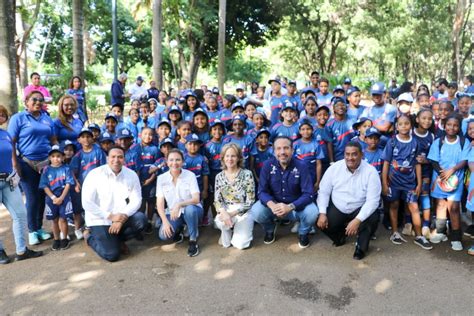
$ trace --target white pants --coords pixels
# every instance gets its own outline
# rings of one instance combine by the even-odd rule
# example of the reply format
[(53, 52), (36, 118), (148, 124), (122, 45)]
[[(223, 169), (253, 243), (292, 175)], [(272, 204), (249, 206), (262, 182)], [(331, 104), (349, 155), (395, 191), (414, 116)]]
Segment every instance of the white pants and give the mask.
[(221, 230), (221, 238), (222, 246), (226, 248), (232, 246), (239, 249), (244, 249), (249, 247), (251, 242), (253, 238), (253, 231), (254, 221), (248, 212), (242, 215), (237, 215), (231, 218), (234, 225), (233, 228), (226, 226), (223, 221), (220, 220), (219, 215), (216, 216), (215, 221), (216, 226)]

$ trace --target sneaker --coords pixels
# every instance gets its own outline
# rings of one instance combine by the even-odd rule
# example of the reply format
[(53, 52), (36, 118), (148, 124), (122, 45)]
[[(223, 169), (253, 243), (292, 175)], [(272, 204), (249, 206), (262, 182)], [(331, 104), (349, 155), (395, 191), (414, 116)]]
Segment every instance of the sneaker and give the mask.
[(54, 240), (52, 245), (51, 248), (54, 251), (60, 250), (61, 246), (61, 242), (58, 238), (58, 240)]
[(391, 236), (390, 239), (392, 242), (393, 243), (399, 245), (403, 243), (404, 241), (405, 243), (407, 242), (398, 232), (394, 232)]
[(469, 237), (473, 239), (474, 239), (474, 225), (469, 225), (466, 229), (464, 233), (464, 235)]
[(404, 226), (403, 231), (402, 229), (402, 234), (406, 236), (413, 236), (414, 232), (413, 231), (413, 225), (410, 223), (406, 223)]
[(68, 239), (64, 239), (60, 241), (60, 248), (61, 250), (65, 250), (69, 248), (70, 247), (70, 243)]
[(474, 245), (472, 246), (468, 249), (468, 254), (474, 256)]
[(189, 241), (188, 254), (188, 256), (193, 257), (197, 256), (200, 252), (199, 247), (196, 241)]
[(145, 227), (144, 231), (143, 232), (148, 235), (153, 233), (153, 227), (151, 223), (149, 222), (148, 222)]
[(0, 264), (6, 264), (10, 263), (10, 260), (8, 256), (4, 250), (2, 250), (4, 249), (0, 250)]
[(271, 232), (266, 232), (264, 239), (264, 243), (268, 245), (273, 243), (275, 240), (275, 236), (277, 225), (275, 225), (273, 231)]
[(297, 220), (297, 222), (295, 222), (290, 231), (295, 234), (298, 233), (300, 224)]
[(309, 234), (311, 235), (315, 235), (316, 234), (316, 230), (315, 226), (311, 226), (311, 228)]
[(463, 249), (463, 247), (461, 241), (451, 241), (451, 249), (455, 251), (462, 251)]
[(432, 246), (427, 239), (423, 236), (419, 236), (414, 239), (414, 243), (422, 248), (426, 250), (431, 250), (433, 248)]
[(40, 251), (34, 251), (27, 248), (26, 248), (24, 253), (20, 255), (17, 254), (16, 259), (16, 261), (20, 261), (32, 258), (36, 258), (42, 256), (44, 252)]
[(309, 247), (310, 243), (310, 241), (308, 236), (307, 234), (305, 235), (299, 235), (299, 244), (298, 242), (299, 247), (303, 249)]
[(48, 240), (52, 238), (52, 235), (44, 230), (45, 229), (39, 229), (37, 232), (38, 238), (43, 241)]
[(39, 240), (37, 232), (30, 232), (29, 235), (29, 244), (32, 245), (36, 245), (40, 244), (40, 240)]
[(291, 224), (291, 221), (288, 219), (282, 219), (281, 218), (280, 223), (282, 226), (287, 226)]
[(81, 240), (85, 237), (83, 237), (83, 233), (82, 230), (78, 229), (76, 230), (75, 231), (75, 235), (77, 240)]
[(184, 237), (183, 233), (178, 233), (180, 234), (176, 234), (173, 238), (173, 242), (177, 244), (179, 244), (183, 242), (184, 238)]
[(370, 240), (377, 240), (377, 236), (374, 234), (373, 233), (370, 237)]
[(434, 233), (436, 234), (432, 235), (430, 239), (431, 243), (433, 243), (437, 244), (441, 242), (444, 242), (448, 240), (447, 236), (444, 234)]
[(427, 226), (423, 226), (422, 229), (422, 237), (423, 235), (426, 239), (430, 239), (431, 233), (431, 231), (429, 227)]

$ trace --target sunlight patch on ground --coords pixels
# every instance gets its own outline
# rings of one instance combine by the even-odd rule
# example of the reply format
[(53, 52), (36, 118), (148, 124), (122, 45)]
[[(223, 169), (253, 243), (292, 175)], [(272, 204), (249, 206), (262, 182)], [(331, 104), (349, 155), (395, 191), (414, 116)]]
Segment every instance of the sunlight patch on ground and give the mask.
[(106, 272), (103, 270), (91, 270), (93, 271), (82, 272), (84, 273), (79, 273), (71, 275), (68, 279), (71, 282), (80, 282), (85, 280), (94, 279), (100, 276)]
[(194, 265), (194, 270), (197, 272), (201, 272), (210, 271), (212, 268), (211, 264), (211, 260), (209, 259), (204, 259)]
[(230, 277), (234, 274), (234, 270), (232, 269), (225, 269), (217, 272), (214, 276), (215, 279), (218, 280), (222, 280)]
[(376, 284), (375, 289), (376, 293), (381, 294), (385, 293), (386, 291), (392, 287), (393, 283), (393, 282), (387, 279), (384, 279), (382, 280)]

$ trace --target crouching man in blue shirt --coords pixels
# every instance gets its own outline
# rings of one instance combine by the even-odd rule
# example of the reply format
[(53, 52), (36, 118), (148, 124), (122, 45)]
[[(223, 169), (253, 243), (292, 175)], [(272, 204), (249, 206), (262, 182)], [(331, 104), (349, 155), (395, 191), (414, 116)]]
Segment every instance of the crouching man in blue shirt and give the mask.
[(251, 214), (256, 222), (262, 225), (265, 231), (264, 244), (270, 244), (274, 242), (276, 229), (275, 218), (286, 219), (293, 221), (299, 221), (299, 247), (304, 248), (309, 247), (309, 239), (308, 235), (318, 216), (318, 208), (313, 202), (313, 186), (308, 166), (303, 162), (293, 158), (293, 148), (291, 138), (280, 136), (274, 139), (273, 147), (274, 151), (274, 157), (266, 161), (263, 166), (260, 175), (260, 181), (258, 191), (259, 200), (254, 205), (251, 210)]

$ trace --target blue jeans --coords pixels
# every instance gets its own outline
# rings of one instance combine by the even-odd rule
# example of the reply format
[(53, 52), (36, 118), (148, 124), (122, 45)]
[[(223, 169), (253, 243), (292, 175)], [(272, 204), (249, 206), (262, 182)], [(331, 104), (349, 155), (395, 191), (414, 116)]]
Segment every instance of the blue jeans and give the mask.
[(141, 236), (140, 234), (144, 229), (148, 221), (146, 217), (143, 213), (137, 211), (137, 212), (128, 218), (118, 235), (110, 235), (109, 230), (110, 226), (106, 225), (100, 226), (89, 226), (90, 234), (87, 240), (87, 244), (102, 258), (108, 261), (113, 262), (118, 260), (120, 256), (121, 242), (123, 242)]
[(195, 205), (189, 205), (184, 208), (184, 212), (182, 213), (180, 217), (175, 220), (171, 220), (169, 214), (166, 215), (169, 222), (173, 229), (174, 234), (169, 238), (165, 235), (163, 229), (163, 225), (161, 225), (159, 229), (158, 234), (159, 239), (164, 240), (164, 241), (173, 239), (177, 234), (181, 233), (183, 227), (186, 223), (189, 233), (189, 239), (192, 241), (196, 241), (198, 236), (199, 236), (198, 225), (203, 216), (203, 211), (202, 207)]
[(42, 228), (43, 218), (45, 206), (45, 195), (44, 191), (39, 189), (40, 174), (35, 171), (25, 162), (22, 159), (18, 158), (19, 163), (22, 175), (21, 178), (21, 186), (25, 194), (26, 200), (27, 217), (28, 223), (28, 228), (29, 232), (33, 232), (37, 231)]
[[(293, 211), (287, 214), (284, 218), (293, 221), (299, 221), (300, 224), (298, 233), (301, 235), (305, 235), (309, 233), (312, 227), (315, 223), (319, 213), (317, 206), (313, 203), (309, 203), (303, 210), (299, 211)], [(266, 233), (270, 233), (273, 232), (276, 224), (274, 222), (277, 217), (271, 210), (271, 209), (262, 204), (259, 200), (252, 207), (250, 212), (253, 219), (263, 227)]]
[[(22, 197), (19, 187), (14, 188), (12, 192), (8, 183), (0, 179), (0, 203), (3, 203), (9, 212), (11, 216), (12, 220), (12, 227), (16, 248), (16, 253), (18, 254), (23, 253), (26, 249), (26, 240), (25, 236), (26, 230), (27, 213)], [(1, 242), (0, 243), (0, 249), (3, 249)]]

